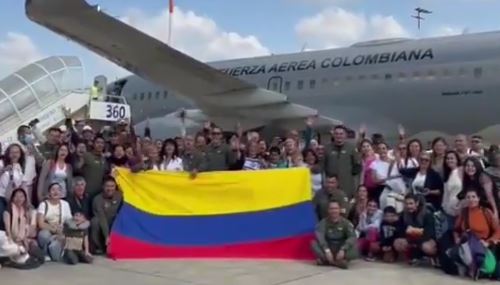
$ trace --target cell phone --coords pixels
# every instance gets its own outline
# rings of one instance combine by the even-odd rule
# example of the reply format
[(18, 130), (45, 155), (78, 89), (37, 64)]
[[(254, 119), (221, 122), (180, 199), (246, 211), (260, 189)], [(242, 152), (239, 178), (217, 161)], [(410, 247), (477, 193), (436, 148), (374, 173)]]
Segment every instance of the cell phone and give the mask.
[(39, 123), (39, 119), (37, 118), (33, 119), (35, 120), (30, 121), (28, 125), (31, 127), (33, 127), (37, 124)]

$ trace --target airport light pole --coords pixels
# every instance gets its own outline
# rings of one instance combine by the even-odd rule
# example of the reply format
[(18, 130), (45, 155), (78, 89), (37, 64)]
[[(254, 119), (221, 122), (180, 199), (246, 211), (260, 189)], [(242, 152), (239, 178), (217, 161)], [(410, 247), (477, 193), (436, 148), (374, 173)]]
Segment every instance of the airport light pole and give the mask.
[(417, 13), (417, 15), (412, 15), (413, 18), (417, 19), (418, 30), (422, 29), (421, 28), (421, 22), (426, 19), (422, 17), (421, 14), (430, 14), (433, 12), (428, 10), (418, 7), (414, 9)]

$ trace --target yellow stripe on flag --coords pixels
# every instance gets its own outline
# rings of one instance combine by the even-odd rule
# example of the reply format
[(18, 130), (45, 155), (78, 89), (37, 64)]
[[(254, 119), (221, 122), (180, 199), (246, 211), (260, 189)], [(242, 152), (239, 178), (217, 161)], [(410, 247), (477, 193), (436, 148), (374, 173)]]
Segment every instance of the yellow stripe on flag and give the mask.
[(185, 173), (151, 171), (134, 174), (125, 169), (118, 169), (117, 182), (124, 194), (125, 202), (146, 213), (162, 216), (199, 216), (229, 214), (259, 211), (288, 206), (311, 200), (311, 181), (309, 169), (304, 168), (257, 171), (240, 171), (201, 173), (193, 180)]

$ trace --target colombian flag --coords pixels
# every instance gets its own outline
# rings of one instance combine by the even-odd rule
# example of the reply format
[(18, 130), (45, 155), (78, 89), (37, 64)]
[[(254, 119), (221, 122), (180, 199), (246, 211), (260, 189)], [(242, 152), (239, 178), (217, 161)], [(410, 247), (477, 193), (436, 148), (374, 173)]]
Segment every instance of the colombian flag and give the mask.
[(203, 173), (192, 181), (185, 173), (148, 172), (133, 174), (123, 168), (118, 171), (117, 181), (124, 194), (124, 204), (113, 226), (109, 254), (113, 259), (180, 258), (225, 258), (312, 259), (309, 245), (314, 231), (315, 219), (311, 199), (311, 186), (309, 170), (297, 168), (280, 170), (225, 172)]

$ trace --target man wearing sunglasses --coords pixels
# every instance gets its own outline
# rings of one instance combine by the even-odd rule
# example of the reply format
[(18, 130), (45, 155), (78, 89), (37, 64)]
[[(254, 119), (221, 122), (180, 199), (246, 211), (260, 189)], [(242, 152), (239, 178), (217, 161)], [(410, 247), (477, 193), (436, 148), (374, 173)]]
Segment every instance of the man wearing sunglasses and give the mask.
[(211, 131), (211, 143), (207, 146), (206, 155), (206, 171), (222, 171), (229, 170), (231, 166), (235, 164), (241, 157), (241, 153), (239, 147), (236, 143), (229, 146), (225, 143), (224, 138), (222, 131), (219, 127), (214, 127)]

